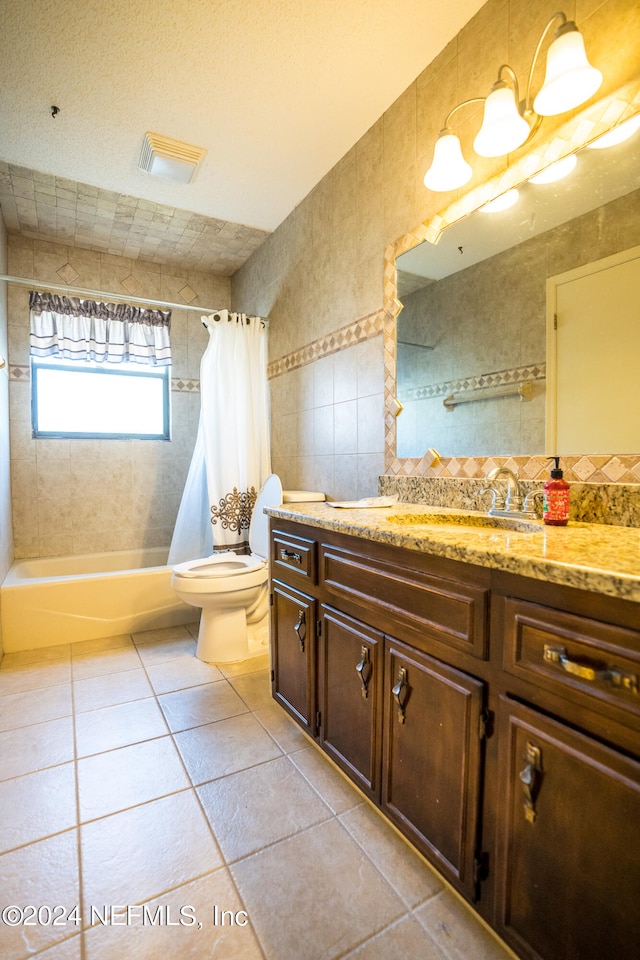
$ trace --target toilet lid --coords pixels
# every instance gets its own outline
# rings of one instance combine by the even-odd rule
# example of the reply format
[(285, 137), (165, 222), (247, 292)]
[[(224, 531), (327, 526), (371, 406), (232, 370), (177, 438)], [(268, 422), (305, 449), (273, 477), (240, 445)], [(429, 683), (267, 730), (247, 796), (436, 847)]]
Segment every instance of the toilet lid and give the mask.
[(249, 542), (251, 553), (266, 559), (269, 553), (268, 534), (268, 517), (264, 512), (265, 507), (280, 505), (282, 501), (282, 486), (279, 477), (272, 473), (265, 482), (256, 501), (252, 514), (249, 532)]

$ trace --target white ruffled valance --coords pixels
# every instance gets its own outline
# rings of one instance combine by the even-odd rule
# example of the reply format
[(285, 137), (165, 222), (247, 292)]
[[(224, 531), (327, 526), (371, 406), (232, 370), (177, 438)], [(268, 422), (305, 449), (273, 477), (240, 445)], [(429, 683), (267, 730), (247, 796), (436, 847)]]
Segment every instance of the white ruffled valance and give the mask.
[(36, 358), (57, 357), (70, 361), (88, 361), (112, 363), (132, 362), (157, 366), (171, 365), (171, 352), (169, 339), (171, 312), (144, 309), (125, 304), (105, 303), (32, 291), (30, 295), (30, 354)]

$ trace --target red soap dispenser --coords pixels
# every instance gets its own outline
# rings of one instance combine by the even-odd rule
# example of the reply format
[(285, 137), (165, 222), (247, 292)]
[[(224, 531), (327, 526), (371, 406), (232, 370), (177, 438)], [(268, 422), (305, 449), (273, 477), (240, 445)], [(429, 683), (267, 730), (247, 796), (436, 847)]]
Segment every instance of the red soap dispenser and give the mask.
[(555, 466), (551, 471), (550, 479), (545, 482), (544, 488), (543, 520), (546, 525), (562, 526), (567, 525), (569, 517), (570, 488), (568, 482), (563, 479), (563, 472), (559, 467), (559, 457), (549, 457), (555, 461)]

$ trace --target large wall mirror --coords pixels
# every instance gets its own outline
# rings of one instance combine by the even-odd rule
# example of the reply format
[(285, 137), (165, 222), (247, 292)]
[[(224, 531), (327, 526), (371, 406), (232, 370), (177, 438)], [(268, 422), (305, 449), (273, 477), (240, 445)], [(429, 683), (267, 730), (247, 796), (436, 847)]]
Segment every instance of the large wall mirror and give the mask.
[[(436, 245), (426, 241), (396, 259), (398, 298), (403, 306), (397, 321), (397, 397), (403, 408), (396, 421), (396, 454), (398, 458), (422, 457), (431, 446), (447, 457), (475, 457), (543, 454), (551, 449), (546, 420), (547, 371), (552, 368), (561, 382), (564, 370), (547, 356), (546, 307), (548, 279), (611, 257), (640, 244), (640, 129), (625, 142), (604, 148), (584, 147), (574, 154), (575, 168), (556, 182), (520, 184), (516, 203), (506, 210), (478, 210), (443, 231)], [(640, 377), (633, 379), (634, 409), (623, 411), (631, 432), (623, 448), (639, 453), (637, 412), (640, 407)], [(588, 432), (582, 431), (579, 439), (564, 435), (563, 455), (604, 451), (590, 450)], [(601, 391), (603, 396), (617, 387), (601, 379), (583, 383), (584, 392)], [(629, 354), (629, 343), (617, 332), (614, 345), (621, 357)]]

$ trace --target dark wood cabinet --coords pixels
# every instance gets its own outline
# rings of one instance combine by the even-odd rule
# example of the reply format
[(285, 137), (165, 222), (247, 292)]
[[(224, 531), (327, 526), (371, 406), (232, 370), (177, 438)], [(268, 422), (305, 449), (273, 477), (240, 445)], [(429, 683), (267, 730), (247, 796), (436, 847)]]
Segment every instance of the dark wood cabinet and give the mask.
[(272, 586), (272, 695), (300, 724), (307, 732), (313, 732), (314, 726), (315, 642), (317, 618), (317, 603), (315, 599), (282, 583), (275, 581)]
[(327, 753), (354, 781), (373, 800), (379, 796), (380, 780), (381, 736), (380, 713), (382, 681), (382, 658), (383, 636), (380, 632), (353, 618), (347, 616), (325, 604), (322, 608), (322, 637), (319, 648), (319, 688), (320, 694), (319, 741)]
[(637, 957), (640, 940), (640, 860), (637, 841), (640, 822), (640, 762), (522, 704), (502, 698), (498, 731), (501, 752), (499, 779), (499, 832), (496, 865), (498, 891), (497, 930), (525, 957), (549, 960), (628, 960)]
[(478, 820), (480, 796), (481, 748), (483, 737), (483, 683), (402, 643), (387, 638), (385, 661), (385, 703), (382, 808), (424, 854), (436, 864), (447, 879), (473, 899), (475, 895), (474, 864), (477, 854)]
[(524, 960), (630, 960), (640, 941), (640, 865), (636, 837), (640, 821), (640, 611), (637, 603), (446, 559), (292, 521), (272, 521), (271, 559), (273, 694), (314, 740)]

